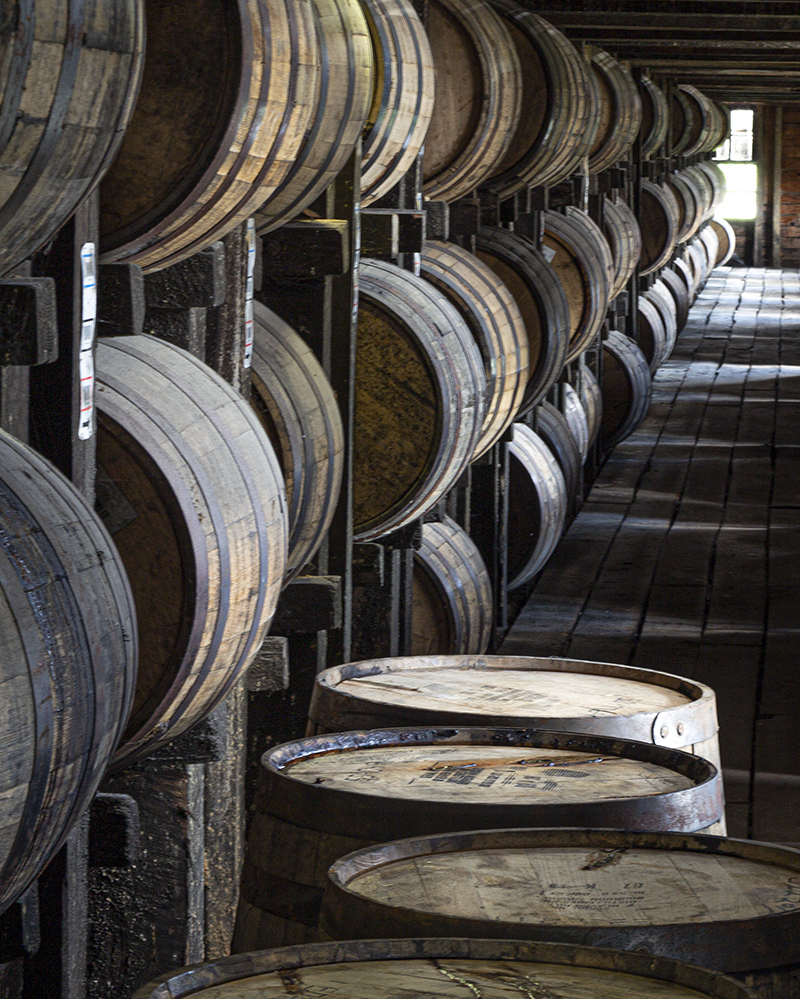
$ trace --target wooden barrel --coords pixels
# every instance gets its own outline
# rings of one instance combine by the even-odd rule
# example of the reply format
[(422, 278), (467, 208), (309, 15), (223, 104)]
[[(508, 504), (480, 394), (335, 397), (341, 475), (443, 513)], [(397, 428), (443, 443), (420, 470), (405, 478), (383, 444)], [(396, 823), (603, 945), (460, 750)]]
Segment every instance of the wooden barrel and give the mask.
[(356, 354), (356, 396), (354, 422), (354, 527), (358, 540), (370, 540), (412, 522), (436, 504), (470, 462), (483, 424), (486, 385), (480, 353), (464, 320), (443, 294), (430, 283), (392, 264), (376, 260), (362, 260), (359, 270), (358, 347)]
[(675, 247), (678, 231), (679, 209), (674, 195), (666, 184), (656, 184), (644, 178), (641, 183), (641, 211), (639, 220), (642, 236), (642, 251), (639, 274), (645, 275), (658, 270), (667, 263)]
[(691, 752), (706, 759), (720, 769), (716, 699), (712, 689), (693, 680), (637, 667), (554, 658), (482, 656), (478, 657), (412, 657), (369, 660), (331, 668), (317, 675), (309, 709), (309, 734), (396, 725), (480, 725), (591, 733), (652, 743)]
[(640, 130), (642, 119), (642, 106), (637, 87), (629, 70), (602, 48), (592, 51), (590, 66), (596, 80), (601, 109), (601, 120), (597, 135), (589, 153), (588, 168), (590, 173), (598, 173), (626, 158)]
[(488, 572), (479, 551), (465, 530), (451, 518), (446, 517), (441, 521), (423, 523), (421, 545), (414, 554), (412, 621), (412, 655), (443, 654), (482, 654), (488, 648), (492, 635), (493, 613), (493, 594)]
[(665, 267), (661, 273), (660, 278), (673, 298), (676, 308), (676, 320), (677, 334), (683, 329), (687, 321), (690, 305), (689, 291), (686, 283), (678, 274), (674, 267)]
[(669, 124), (669, 109), (665, 93), (647, 76), (641, 76), (639, 83), (639, 94), (642, 106), (642, 121), (640, 133), (641, 139), (641, 151), (643, 158), (648, 159), (659, 152), (666, 141)]
[(667, 351), (665, 360), (672, 352), (677, 338), (678, 326), (677, 322), (678, 318), (676, 303), (665, 282), (660, 276), (644, 294), (654, 304), (661, 314), (665, 327), (667, 339)]
[(344, 467), (344, 429), (335, 396), (322, 367), (310, 348), (290, 326), (259, 302), (254, 302), (252, 378), (253, 391), (251, 402), (273, 446), (282, 472), (287, 494), (289, 534), (285, 582), (291, 580), (315, 554), (329, 527), (338, 503)]
[(640, 294), (638, 301), (637, 343), (644, 353), (650, 364), (650, 369), (653, 374), (662, 363), (669, 358), (674, 348), (677, 336), (677, 309), (675, 301), (664, 282), (659, 279), (646, 291)]
[(60, 0), (34, 6), (33, 0), (10, 0), (3, 13), (3, 58), (0, 64), (0, 173), (4, 181), (0, 193), (0, 275), (7, 272), (48, 242), (105, 174), (118, 149), (130, 119), (142, 72), (144, 40), (144, 0), (89, 0), (79, 5)]
[(245, 220), (274, 193), (290, 172), (314, 114), (319, 87), (320, 49), (314, 24), (315, 10), (312, 0), (205, 0), (199, 9), (196, 0), (176, 0), (166, 5), (157, 0), (146, 0), (147, 46), (141, 89), (122, 145), (100, 188), (102, 261), (133, 261), (148, 271), (171, 264), (203, 249)]
[(552, 452), (564, 477), (568, 505), (571, 509), (578, 497), (581, 481), (581, 472), (582, 460), (579, 446), (566, 418), (562, 412), (545, 399), (534, 409), (534, 423), (536, 431)]
[(550, 558), (563, 532), (570, 499), (563, 474), (553, 453), (541, 437), (525, 424), (515, 423), (512, 439), (509, 444), (508, 527), (508, 589), (515, 589), (534, 577)]
[(288, 173), (255, 213), (257, 231), (263, 234), (292, 219), (321, 194), (347, 162), (364, 127), (373, 97), (373, 57), (365, 15), (366, 11), (356, 0), (314, 0), (312, 5), (319, 44), (318, 90), (312, 115)]
[(423, 728), (381, 729), (313, 736), (265, 752), (261, 759), (255, 808), (248, 835), (233, 950), (244, 951), (320, 939), (317, 920), (330, 866), (343, 855), (391, 839), (474, 829), (500, 829), (510, 827), (594, 826), (609, 829), (695, 831), (718, 821), (723, 809), (720, 773), (707, 761), (678, 750), (593, 735), (500, 728)]
[(427, 26), (436, 72), (436, 95), (432, 116), (425, 143), (423, 170), (425, 196), (430, 199), (450, 201), (463, 197), (481, 184), (502, 160), (514, 136), (522, 110), (522, 69), (516, 49), (503, 19), (494, 12), (488, 0), (429, 0)]
[(711, 122), (707, 139), (700, 152), (712, 152), (723, 144), (729, 133), (729, 113), (719, 103), (712, 99), (709, 99)]
[(444, 293), (459, 312), (469, 328), (481, 353), (487, 386), (486, 409), (480, 437), (474, 451), (473, 460), (484, 453), (497, 442), (513, 419), (522, 404), (529, 377), (529, 350), (527, 330), (516, 301), (510, 291), (494, 271), (478, 257), (453, 243), (427, 241), (420, 262), (420, 274)]
[(409, 169), (419, 153), (431, 121), (436, 83), (433, 56), (427, 34), (410, 0), (365, 0), (363, 7), (369, 26), (374, 51), (375, 81), (372, 105), (365, 128), (361, 169), (361, 203), (367, 205), (382, 197)]
[(683, 170), (683, 176), (691, 178), (701, 192), (703, 208), (701, 224), (709, 220), (714, 214), (715, 188), (716, 180), (714, 176), (699, 168), (697, 164)]
[(583, 158), (594, 141), (600, 122), (600, 105), (593, 99), (595, 86), (586, 61), (562, 32), (515, 0), (492, 0), (493, 7), (503, 18), (513, 40), (522, 68), (522, 113), (509, 148), (483, 186), (504, 199), (529, 185), (557, 184), (580, 168)]
[(588, 417), (579, 393), (571, 384), (565, 383), (562, 388), (563, 396), (563, 402), (562, 407), (564, 416), (575, 441), (580, 455), (581, 463), (585, 461), (588, 454), (590, 439), (590, 431)]
[(701, 246), (706, 255), (707, 262), (706, 279), (709, 277), (716, 265), (717, 258), (719, 254), (719, 239), (713, 226), (709, 224), (701, 230), (698, 236), (698, 245)]
[(598, 435), (602, 418), (602, 393), (595, 373), (585, 365), (580, 369), (580, 398), (587, 416), (587, 420), (589, 428), (589, 447), (593, 445)]
[(704, 286), (710, 274), (718, 247), (718, 242), (713, 248), (713, 260), (712, 256), (712, 249), (703, 237), (705, 231), (705, 227), (688, 243), (688, 248), (692, 262), (691, 266), (696, 270), (696, 277), (698, 289)]
[(676, 236), (676, 243), (684, 243), (694, 235), (702, 224), (707, 210), (706, 191), (698, 185), (696, 178), (683, 170), (667, 175), (666, 183), (674, 195), (678, 206), (678, 226)]
[(632, 339), (617, 331), (611, 331), (603, 344), (603, 361), (601, 386), (603, 402), (603, 411), (599, 437), (600, 446), (605, 450), (615, 446), (633, 433), (647, 414), (652, 396), (652, 377), (649, 365), (642, 351)]
[(671, 88), (669, 103), (671, 124), (671, 143), (668, 151), (670, 156), (676, 156), (682, 153), (690, 143), (694, 122), (693, 110), (687, 94), (678, 86)]
[(638, 297), (637, 310), (637, 332), (636, 343), (648, 363), (649, 371), (654, 374), (668, 355), (670, 348), (668, 344), (666, 327), (662, 314), (651, 299), (643, 294)]
[(511, 292), (521, 312), (527, 333), (529, 352), (529, 378), (518, 415), (526, 413), (545, 396), (560, 374), (566, 360), (569, 342), (569, 308), (563, 288), (554, 269), (531, 241), (520, 235), (497, 227), (481, 227), (476, 240), (476, 255), (498, 276)]
[(3, 747), (0, 783), (3, 794), (3, 816), (0, 825), (0, 912), (4, 911), (41, 872), (90, 803), (125, 726), (133, 698), (138, 657), (135, 608), (125, 572), (113, 542), (89, 503), (61, 473), (32, 449), (0, 431), (0, 519), (3, 541), (0, 563), (0, 612), (2, 643), (0, 662), (0, 737)]
[(551, 830), (509, 829), (500, 831), (465, 832), (402, 840), (350, 854), (331, 867), (332, 885), (323, 908), (322, 925), (336, 936), (407, 936), (455, 934), (468, 937), (510, 936), (615, 948), (690, 962), (713, 970), (744, 975), (747, 984), (768, 984), (767, 995), (788, 997), (795, 993), (800, 964), (800, 851), (750, 841), (675, 833), (647, 833), (570, 829)]
[(724, 199), (726, 191), (726, 182), (725, 175), (719, 166), (711, 160), (699, 162), (694, 168), (700, 176), (708, 179), (712, 192), (712, 200), (708, 216), (709, 220), (713, 217), (718, 207)]
[(736, 243), (736, 237), (733, 228), (727, 220), (721, 217), (716, 217), (711, 220), (711, 226), (714, 230), (718, 239), (719, 247), (715, 263), (715, 266), (722, 266), (726, 264), (735, 251)]
[[(680, 256), (676, 256), (672, 263), (671, 267), (682, 282), (685, 284), (689, 298), (690, 304), (694, 302), (698, 290), (696, 286), (691, 268), (685, 260)], [(688, 251), (684, 250), (684, 254)]]
[(346, 946), (339, 943), (321, 943), (236, 955), (174, 972), (151, 982), (135, 993), (132, 999), (182, 999), (189, 996), (211, 999), (253, 999), (266, 993), (280, 999), (297, 996), (298, 990), (335, 999), (369, 996), (373, 999), (390, 999), (411, 994), (450, 999), (506, 999), (519, 993), (546, 997), (570, 995), (570, 999), (633, 999), (657, 994), (662, 999), (753, 999), (748, 989), (730, 978), (679, 962), (598, 948), (532, 942), (441, 938), (434, 941), (427, 939), (350, 941)]
[(588, 214), (580, 209), (570, 206), (564, 214), (551, 210), (544, 212), (544, 227), (543, 250), (563, 287), (568, 302), (570, 321), (570, 338), (566, 361), (571, 361), (584, 351), (596, 336), (605, 319), (614, 279), (614, 264), (608, 243), (601, 230)]
[(607, 196), (604, 200), (603, 223), (603, 232), (611, 252), (613, 263), (613, 281), (609, 297), (610, 301), (615, 299), (623, 290), (638, 267), (642, 248), (642, 236), (636, 216), (623, 198), (617, 194), (612, 198)]
[(707, 258), (705, 253), (698, 245), (696, 241), (698, 237), (694, 237), (694, 239), (687, 244), (685, 249), (683, 259), (691, 275), (691, 279), (693, 284), (693, 293), (696, 298), (705, 283), (705, 270), (707, 263)]
[(684, 94), (691, 109), (691, 126), (689, 142), (682, 150), (683, 155), (690, 156), (705, 150), (711, 137), (716, 134), (718, 127), (718, 120), (714, 118), (711, 102), (702, 92), (695, 87), (687, 84), (679, 84), (677, 89)]
[(98, 423), (97, 456), (97, 506), (116, 544), (129, 577), (137, 608), (140, 666), (131, 720), (114, 761), (116, 767), (134, 761), (189, 728), (220, 701), (260, 648), (273, 614), (285, 572), (287, 539), (286, 499), (283, 479), (270, 441), (249, 404), (220, 377), (187, 352), (150, 336), (125, 336), (98, 340), (96, 362)]

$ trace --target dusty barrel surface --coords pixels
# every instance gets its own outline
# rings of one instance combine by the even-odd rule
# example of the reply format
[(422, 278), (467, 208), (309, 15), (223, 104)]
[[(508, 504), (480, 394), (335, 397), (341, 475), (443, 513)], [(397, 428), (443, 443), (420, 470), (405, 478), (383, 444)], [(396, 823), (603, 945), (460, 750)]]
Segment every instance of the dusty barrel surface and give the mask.
[(590, 368), (584, 366), (580, 371), (580, 398), (586, 413), (589, 427), (589, 446), (593, 445), (598, 435), (602, 418), (602, 393), (596, 376)]
[(601, 230), (586, 212), (574, 207), (568, 207), (565, 214), (551, 210), (544, 212), (543, 250), (563, 287), (569, 307), (570, 338), (566, 361), (574, 360), (589, 344), (596, 335), (605, 319), (614, 281), (614, 265), (609, 245)]
[(427, 134), (433, 112), (436, 82), (433, 56), (428, 36), (410, 0), (367, 0), (363, 7), (372, 41), (375, 72), (372, 102), (364, 129), (364, 141), (362, 149), (361, 182), (362, 205), (367, 205), (381, 197), (405, 174), (418, 154)]
[(98, 183), (113, 160), (129, 122), (142, 71), (144, 40), (144, 0), (88, 0), (84, 3), (55, 0), (44, 4), (26, 0), (12, 0), (3, 7), (3, 24), (0, 30), (0, 95), (0, 274), (5, 273), (48, 241)]
[(470, 330), (481, 353), (487, 386), (486, 411), (480, 436), (473, 454), (473, 459), (486, 452), (503, 434), (522, 404), (529, 377), (529, 348), (527, 330), (516, 300), (498, 275), (478, 257), (455, 244), (427, 240), (420, 262), (420, 274), (446, 295), (462, 316)]
[(605, 663), (553, 658), (486, 656), (430, 656), (367, 660), (328, 669), (317, 676), (309, 710), (309, 734), (386, 725), (480, 724), (592, 733), (638, 740), (690, 751), (709, 760), (719, 768), (718, 728), (715, 693), (709, 687), (681, 677), (650, 670)]
[(286, 567), (287, 523), (285, 488), (273, 447), (250, 405), (223, 379), (187, 352), (150, 336), (125, 336), (99, 340), (96, 359), (98, 424), (97, 461), (97, 505), (119, 551), (129, 577), (137, 607), (140, 665), (132, 715), (114, 762), (116, 767), (134, 761), (192, 726), (218, 703), (259, 649), (273, 615)]
[(467, 325), (449, 300), (434, 285), (396, 266), (376, 260), (363, 260), (359, 272), (358, 348), (356, 355), (356, 391), (354, 441), (354, 527), (359, 540), (369, 540), (409, 523), (434, 506), (471, 460), (483, 423), (486, 386), (481, 356)]
[(580, 476), (582, 461), (579, 445), (564, 414), (553, 404), (545, 400), (536, 407), (535, 412), (536, 431), (552, 452), (560, 468), (564, 478), (568, 503), (571, 507), (576, 500), (580, 483)]
[(522, 70), (517, 52), (505, 23), (494, 11), (488, 0), (431, 0), (428, 7), (427, 30), (436, 70), (436, 97), (425, 143), (423, 190), (427, 198), (449, 201), (465, 196), (485, 179), (502, 159), (511, 142), (522, 112)]
[(645, 833), (566, 829), (509, 829), (498, 831), (456, 833), (397, 841), (359, 851), (339, 860), (331, 869), (332, 886), (323, 906), (322, 926), (337, 935), (407, 935), (457, 933), (467, 936), (506, 937), (513, 931), (521, 937), (618, 948), (686, 961), (719, 971), (755, 977), (786, 974), (786, 992), (800, 965), (800, 851), (749, 841), (676, 833)]
[(640, 259), (642, 248), (642, 235), (635, 214), (624, 199), (617, 195), (613, 198), (606, 197), (604, 202), (603, 231), (611, 251), (613, 263), (613, 281), (609, 296), (612, 301), (620, 294), (636, 270)]
[(733, 979), (679, 962), (604, 949), (536, 942), (440, 938), (436, 940), (378, 940), (323, 943), (238, 955), (176, 971), (139, 989), (132, 999), (182, 999), (191, 995), (219, 999), (256, 999), (267, 994), (282, 997), (324, 994), (332, 999), (392, 999), (399, 994), (421, 993), (430, 999), (471, 999), (477, 995), (492, 999), (512, 999), (535, 988), (541, 995), (588, 999), (648, 999), (657, 994), (663, 999), (700, 999), (705, 996), (721, 999), (749, 999), (752, 993)]
[(670, 340), (665, 318), (650, 295), (646, 293), (639, 296), (637, 308), (637, 344), (647, 360), (650, 370), (653, 375), (668, 356), (674, 344), (674, 334)]
[(701, 186), (693, 175), (684, 170), (668, 175), (666, 182), (674, 195), (678, 209), (676, 243), (684, 243), (694, 235), (702, 224), (708, 208), (708, 196), (705, 186)]
[(508, 537), (509, 541), (508, 586), (512, 590), (531, 579), (544, 565), (553, 553), (563, 531), (570, 499), (563, 473), (552, 451), (541, 437), (525, 424), (515, 423), (510, 444)]
[(2, 556), (0, 560), (0, 738), (3, 748), (0, 776), (4, 808), (0, 825), (0, 912), (9, 906), (40, 873), (88, 806), (104, 774), (125, 725), (132, 704), (138, 658), (135, 607), (123, 564), (106, 529), (84, 497), (58, 470), (30, 448), (5, 433), (0, 433), (0, 522), (2, 526)]
[(301, 142), (288, 173), (255, 212), (256, 231), (264, 233), (295, 217), (331, 183), (351, 155), (364, 127), (373, 97), (374, 55), (364, 8), (355, 0), (313, 0), (312, 10), (318, 39), (319, 61), (316, 99)]
[(292, 579), (315, 554), (330, 524), (339, 499), (344, 465), (344, 431), (337, 401), (321, 365), (309, 347), (291, 327), (259, 302), (254, 302), (254, 347), (252, 363), (253, 394), (251, 402), (271, 441), (280, 465), (287, 492), (289, 535), (286, 580)]
[(590, 435), (589, 419), (579, 392), (569, 383), (564, 383), (563, 388), (563, 414), (578, 448), (581, 462), (585, 461), (588, 454)]
[(711, 220), (711, 226), (714, 230), (717, 236), (719, 244), (719, 248), (715, 262), (715, 266), (722, 266), (726, 264), (735, 251), (736, 243), (736, 238), (733, 228), (727, 220), (721, 217), (716, 217)]
[(588, 168), (590, 172), (595, 173), (606, 169), (627, 156), (640, 130), (642, 118), (642, 104), (637, 87), (629, 70), (607, 52), (601, 49), (593, 52), (591, 58), (591, 68), (596, 81), (601, 110), (601, 120), (596, 139), (589, 152)]
[(563, 287), (555, 270), (530, 239), (497, 227), (481, 227), (476, 240), (476, 254), (502, 281), (511, 292), (520, 310), (528, 336), (529, 374), (519, 413), (527, 412), (546, 395), (563, 369), (569, 347), (570, 329), (570, 308)]
[(642, 76), (639, 82), (639, 93), (642, 106), (641, 141), (641, 149), (643, 158), (649, 158), (661, 149), (666, 139), (669, 126), (669, 110), (667, 100), (663, 90), (659, 87), (647, 76)]
[(414, 554), (412, 613), (412, 654), (483, 654), (491, 641), (494, 603), (492, 589), (487, 569), (478, 549), (467, 533), (450, 517), (424, 524), (421, 530), (421, 545)]
[(642, 236), (641, 264), (639, 273), (643, 275), (651, 273), (667, 263), (675, 247), (679, 230), (679, 208), (674, 194), (666, 184), (656, 184), (648, 180), (642, 180), (641, 207), (639, 222)]
[(689, 292), (686, 283), (681, 279), (673, 268), (668, 267), (662, 271), (660, 279), (675, 301), (677, 333), (681, 331), (686, 323), (690, 306)]
[(722, 811), (721, 777), (712, 763), (682, 752), (630, 741), (570, 733), (491, 728), (424, 728), (377, 729), (313, 737), (286, 744), (262, 755), (259, 794), (249, 830), (234, 948), (248, 950), (314, 939), (329, 866), (348, 852), (390, 839), (451, 831), (527, 826), (595, 825), (604, 828), (695, 830), (717, 821)]
[(507, 197), (527, 185), (556, 184), (576, 170), (593, 142), (600, 122), (600, 109), (594, 98), (594, 86), (587, 63), (566, 36), (551, 24), (513, 0), (492, 0), (493, 7), (501, 15), (514, 43), (522, 68), (522, 113), (508, 149), (483, 185), (501, 197)]
[(169, 4), (146, 0), (147, 46), (141, 88), (119, 152), (100, 186), (102, 259), (135, 262), (148, 271), (181, 260), (206, 247), (245, 220), (270, 197), (290, 173), (315, 110), (319, 86), (320, 49), (314, 22), (315, 12), (312, 0), (205, 0), (199, 11), (195, 0), (177, 0)]
[(634, 432), (646, 415), (652, 398), (652, 376), (648, 360), (641, 348), (630, 338), (616, 331), (612, 331), (603, 343), (603, 367), (601, 383), (603, 410), (599, 438), (601, 447), (610, 448), (624, 440)]

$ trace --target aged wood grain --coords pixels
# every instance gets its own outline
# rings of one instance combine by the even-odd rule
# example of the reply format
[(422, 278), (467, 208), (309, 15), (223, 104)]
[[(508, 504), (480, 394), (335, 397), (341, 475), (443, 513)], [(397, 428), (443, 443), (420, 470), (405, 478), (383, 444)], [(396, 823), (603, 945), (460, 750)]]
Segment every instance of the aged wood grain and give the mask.
[(90, 803), (123, 730), (132, 702), (137, 662), (136, 619), (133, 598), (121, 560), (103, 524), (71, 483), (35, 452), (8, 435), (0, 434), (3, 476), (0, 485), (0, 519), (3, 539), (0, 577), (0, 719), (4, 749), (0, 769), (0, 911), (23, 892), (51, 858)]
[(344, 430), (338, 405), (322, 367), (310, 348), (290, 326), (259, 302), (254, 302), (254, 346), (252, 374), (254, 392), (251, 401), (275, 449), (286, 485), (289, 523), (289, 544), (285, 582), (291, 580), (314, 555), (325, 536), (338, 503), (344, 467)]
[(269, 197), (290, 172), (316, 107), (319, 48), (311, 0), (237, 0), (235, 17), (222, 0), (207, 0), (198, 16), (197, 5), (189, 0), (164, 5), (155, 0), (146, 0), (147, 48), (141, 91), (117, 158), (101, 184), (101, 248), (103, 261), (124, 260), (140, 264), (145, 271), (175, 263), (207, 247), (246, 220)]
[(5, 273), (48, 242), (105, 174), (120, 145), (131, 115), (142, 72), (144, 41), (144, 5), (142, 0), (89, 0), (81, 4), (52, 1), (34, 4), (31, 0), (15, 0), (4, 8), (4, 22), (15, 27), (3, 34), (4, 57), (0, 61), (0, 93), (2, 97), (0, 131), (0, 273)]
[(359, 303), (354, 442), (354, 522), (358, 540), (369, 540), (410, 523), (429, 509), (451, 487), (471, 459), (483, 422), (486, 386), (480, 353), (461, 315), (435, 286), (396, 266), (376, 260), (364, 260), (359, 273), (360, 296)]
[(412, 654), (480, 654), (486, 651), (491, 640), (494, 602), (490, 579), (482, 557), (468, 534), (450, 517), (422, 525), (421, 547), (414, 552), (412, 624)]
[[(135, 710), (114, 764), (129, 763), (188, 728), (216, 705), (258, 650), (272, 618), (285, 571), (287, 523), (285, 488), (273, 449), (249, 404), (213, 371), (187, 353), (155, 338), (130, 336), (100, 340), (97, 351), (98, 408), (100, 415), (99, 454), (102, 465), (106, 443), (122, 450), (105, 471), (110, 481), (103, 503), (104, 513), (129, 574), (136, 599), (143, 653)], [(170, 632), (162, 628), (165, 606), (170, 606)], [(162, 509), (154, 514), (148, 499), (158, 496)]]
[(241, 955), (177, 971), (138, 990), (132, 999), (181, 999), (192, 994), (223, 999), (255, 999), (258, 995), (272, 997), (329, 995), (334, 999), (383, 999), (420, 993), (433, 999), (516, 999), (520, 994), (537, 999), (699, 999), (704, 995), (727, 999), (749, 999), (751, 994), (739, 983), (725, 976), (661, 957), (569, 945), (519, 941), (444, 939), (375, 940), (311, 945)]
[(694, 962), (719, 971), (738, 972), (797, 965), (800, 954), (797, 926), (800, 921), (800, 851), (720, 837), (571, 830), (538, 831), (518, 829), (402, 840), (360, 851), (338, 861), (331, 870), (332, 887), (323, 908), (322, 926), (339, 936), (341, 914), (346, 912), (348, 936), (358, 935), (364, 914), (368, 914), (371, 932), (393, 934), (446, 931), (503, 935), (512, 932), (525, 936), (633, 949)]
[(240, 950), (281, 945), (291, 932), (296, 940), (320, 939), (317, 919), (331, 864), (346, 853), (389, 838), (472, 828), (496, 828), (506, 825), (546, 826), (594, 823), (610, 828), (697, 829), (720, 817), (722, 808), (720, 775), (712, 765), (679, 751), (592, 736), (503, 729), (441, 729), (436, 727), (380, 730), (314, 737), (283, 745), (262, 759), (261, 788), (250, 830), (234, 948)]
[(487, 404), (481, 434), (473, 454), (473, 459), (485, 453), (503, 434), (521, 406), (529, 376), (529, 346), (525, 323), (513, 295), (495, 272), (477, 257), (453, 243), (427, 241), (421, 259), (420, 274), (444, 293), (459, 311), (467, 324), (480, 350), (487, 384)]
[(491, 174), (511, 142), (522, 111), (521, 65), (515, 47), (502, 19), (494, 12), (488, 0), (435, 0), (429, 4), (427, 29), (436, 70), (436, 97), (425, 144), (423, 193), (430, 199), (450, 201), (466, 196)]

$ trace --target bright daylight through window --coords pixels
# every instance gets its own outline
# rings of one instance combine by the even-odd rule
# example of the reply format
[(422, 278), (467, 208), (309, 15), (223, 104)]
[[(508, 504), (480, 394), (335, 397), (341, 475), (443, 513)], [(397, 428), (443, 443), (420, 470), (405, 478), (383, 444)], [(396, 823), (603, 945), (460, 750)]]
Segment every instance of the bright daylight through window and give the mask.
[(718, 214), (727, 219), (741, 220), (756, 218), (757, 167), (753, 161), (753, 126), (754, 112), (750, 109), (732, 109), (731, 114), (731, 136), (716, 152), (714, 158), (725, 174), (727, 189), (726, 197), (718, 209)]

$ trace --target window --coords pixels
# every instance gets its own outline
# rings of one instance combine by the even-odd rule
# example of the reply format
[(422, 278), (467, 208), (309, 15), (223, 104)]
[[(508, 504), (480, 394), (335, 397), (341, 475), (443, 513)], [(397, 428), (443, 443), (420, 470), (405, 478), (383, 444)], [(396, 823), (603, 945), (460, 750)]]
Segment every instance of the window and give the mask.
[(757, 168), (753, 161), (753, 131), (754, 113), (752, 109), (731, 109), (731, 134), (729, 139), (715, 151), (714, 158), (725, 175), (727, 190), (726, 197), (718, 209), (718, 214), (727, 219), (754, 219), (756, 215)]

